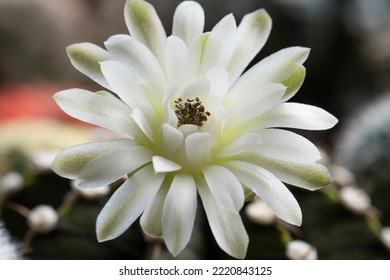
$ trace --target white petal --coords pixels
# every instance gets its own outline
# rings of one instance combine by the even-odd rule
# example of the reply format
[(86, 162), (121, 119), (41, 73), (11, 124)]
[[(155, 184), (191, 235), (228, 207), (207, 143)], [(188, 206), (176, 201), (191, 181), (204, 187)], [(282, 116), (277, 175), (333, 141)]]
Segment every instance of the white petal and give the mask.
[(109, 90), (109, 86), (101, 72), (100, 66), (100, 62), (111, 60), (112, 58), (107, 51), (93, 44), (89, 43), (77, 43), (79, 44), (74, 44), (67, 47), (67, 53), (70, 59), (72, 64), (76, 69)]
[(286, 88), (281, 84), (270, 83), (266, 83), (254, 88), (248, 92), (243, 92), (238, 100), (233, 99), (228, 101), (233, 105), (229, 110), (229, 116), (227, 121), (227, 125), (233, 124), (242, 123), (261, 115), (263, 113), (276, 105), (284, 94)]
[(238, 178), (240, 182), (244, 184), (255, 192), (257, 196), (269, 206), (279, 218), (293, 225), (301, 225), (302, 219), (302, 213), (298, 203), (294, 197), (284, 184), (271, 173), (261, 167), (248, 163), (240, 161), (229, 161), (226, 165), (231, 169)]
[(225, 96), (228, 91), (229, 87), (229, 75), (225, 67), (220, 66), (216, 66), (207, 71), (206, 78), (209, 80), (210, 84), (210, 92), (211, 94), (216, 96), (221, 99)]
[(171, 154), (177, 151), (177, 150), (183, 142), (184, 136), (182, 132), (178, 129), (168, 124), (164, 123), (162, 126), (163, 142), (163, 148), (166, 153)]
[(119, 149), (123, 149), (125, 147), (129, 147), (136, 144), (136, 142), (131, 140), (114, 140), (112, 141), (106, 141), (96, 142), (78, 145), (61, 150), (56, 156), (52, 164), (52, 168), (55, 173), (63, 177), (68, 178), (73, 180), (77, 178), (80, 172), (85, 166), (89, 162), (96, 157), (101, 154)]
[(229, 156), (240, 153), (244, 151), (250, 150), (256, 147), (261, 143), (262, 143), (261, 137), (256, 133), (247, 133), (235, 140), (225, 147), (222, 150), (219, 154), (219, 157), (224, 157)]
[(160, 156), (154, 156), (152, 160), (153, 164), (153, 167), (156, 173), (163, 173), (176, 171), (181, 169), (182, 168), (181, 165), (178, 164), (172, 161)]
[(122, 185), (115, 191), (98, 216), (96, 224), (97, 237), (100, 243), (101, 242), (113, 239), (117, 237), (127, 230), (131, 225), (150, 204), (160, 187), (164, 179), (164, 174), (155, 174), (151, 166), (146, 166), (132, 176)]
[(212, 194), (217, 199), (227, 208), (238, 212), (242, 208), (244, 201), (244, 194), (243, 187), (234, 175), (227, 169), (221, 166), (215, 166), (210, 166), (204, 169), (203, 172), (204, 176)]
[(117, 61), (108, 61), (101, 64), (101, 68), (102, 72), (105, 77), (111, 88), (125, 103), (129, 105), (132, 109), (139, 108), (151, 114), (153, 113), (153, 109), (151, 104), (146, 95), (142, 90), (137, 80), (130, 71), (125, 65)]
[(264, 9), (261, 9), (244, 16), (237, 30), (237, 44), (234, 52), (228, 67), (232, 83), (242, 74), (242, 73), (251, 61), (262, 48), (267, 40), (271, 30), (272, 22), (271, 18)]
[(309, 48), (295, 47), (289, 47), (281, 50), (263, 59), (243, 74), (232, 87), (231, 92), (232, 95), (240, 95), (241, 92), (245, 92), (264, 83), (281, 82), (287, 78), (301, 66), (308, 56), (309, 52)]
[(257, 165), (261, 166), (269, 171), (282, 181), (288, 184), (310, 190), (316, 190), (329, 184), (333, 181), (326, 167), (320, 164), (316, 163), (312, 163), (308, 164), (283, 161), (269, 158), (258, 154), (256, 155), (246, 155), (243, 160), (249, 161)]
[(304, 104), (296, 103), (283, 103), (263, 115), (262, 118), (265, 127), (283, 127), (303, 129), (310, 130), (323, 130), (331, 128), (339, 121), (335, 117), (324, 110), (318, 107)]
[(194, 66), (191, 60), (190, 54), (187, 47), (183, 41), (179, 37), (171, 36), (166, 40), (165, 51), (165, 66), (167, 75), (170, 82), (177, 82), (182, 83), (186, 82), (194, 71)]
[(201, 100), (206, 100), (208, 96), (210, 93), (210, 83), (208, 79), (202, 78), (196, 78), (196, 79), (190, 82), (184, 90), (182, 96), (180, 97), (184, 100), (189, 99), (194, 99), (197, 97)]
[(171, 185), (171, 181), (165, 180), (149, 206), (143, 213), (140, 220), (140, 224), (144, 232), (149, 235), (153, 237), (162, 237), (162, 222), (163, 208), (167, 193)]
[(302, 163), (312, 163), (320, 159), (321, 155), (319, 151), (314, 144), (305, 138), (299, 135), (289, 131), (277, 129), (266, 129), (261, 132), (260, 136), (263, 142), (263, 143), (254, 149), (257, 153), (273, 158), (286, 161)]
[(104, 44), (111, 55), (128, 66), (132, 73), (139, 79), (141, 83), (146, 84), (158, 94), (158, 90), (161, 85), (165, 83), (165, 79), (163, 71), (159, 63), (155, 57), (147, 47), (134, 38), (128, 35), (115, 35), (109, 38)]
[(284, 102), (288, 100), (296, 94), (301, 87), (304, 81), (306, 74), (306, 68), (303, 66), (299, 66), (292, 74), (281, 82), (281, 83), (287, 87), (287, 88), (282, 100)]
[(237, 29), (234, 17), (232, 14), (226, 16), (219, 22), (215, 25), (210, 34), (207, 41), (205, 46), (204, 53), (201, 66), (201, 73), (206, 73), (208, 69), (212, 68), (214, 66), (218, 65), (227, 66), (233, 53), (236, 43), (236, 35)]
[(163, 208), (162, 225), (163, 238), (168, 249), (174, 256), (178, 255), (185, 247), (188, 243), (190, 239), (195, 219), (197, 204), (197, 190), (193, 177), (188, 175), (178, 174), (173, 180), (165, 200)]
[(145, 1), (139, 0), (127, 0), (124, 13), (125, 15), (125, 21), (129, 31), (132, 36), (146, 45), (159, 60), (162, 61), (163, 55), (164, 44), (166, 39), (166, 34), (163, 26), (153, 6)]
[(208, 133), (203, 133), (197, 132), (199, 133), (193, 133), (186, 137), (185, 142), (186, 156), (187, 154), (188, 161), (191, 167), (195, 167), (199, 165), (203, 159), (205, 162), (209, 159), (211, 151), (211, 135)]
[(96, 157), (86, 164), (86, 165), (81, 171), (76, 182), (81, 188), (93, 188), (107, 185), (130, 173), (141, 166), (151, 161), (153, 155), (151, 151), (143, 147), (135, 146), (131, 146), (104, 153)]
[(173, 23), (172, 34), (182, 39), (187, 45), (187, 46), (191, 46), (196, 40), (203, 32), (205, 18), (203, 9), (197, 2), (191, 1), (184, 1), (179, 4), (176, 9), (174, 15), (173, 19)]
[(86, 90), (78, 89), (70, 89), (56, 93), (53, 97), (62, 110), (71, 116), (86, 122), (100, 126), (117, 132), (133, 135), (136, 133), (135, 125), (131, 117), (132, 110), (120, 100), (107, 92), (103, 92), (93, 93)]
[(227, 208), (214, 197), (206, 183), (201, 180), (197, 184), (199, 193), (213, 234), (219, 246), (228, 254), (236, 258), (241, 259), (245, 257), (249, 240), (248, 236), (245, 229), (240, 216), (237, 212)]
[(131, 117), (132, 117), (134, 121), (142, 131), (147, 137), (147, 138), (153, 142), (155, 142), (155, 139), (153, 131), (149, 123), (144, 114), (140, 109), (136, 108), (137, 109), (134, 109), (132, 114)]

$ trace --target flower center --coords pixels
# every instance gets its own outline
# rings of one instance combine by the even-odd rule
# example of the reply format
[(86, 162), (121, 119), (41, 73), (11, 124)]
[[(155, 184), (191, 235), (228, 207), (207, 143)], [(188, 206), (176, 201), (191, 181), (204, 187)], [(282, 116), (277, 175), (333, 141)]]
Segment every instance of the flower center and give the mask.
[(174, 101), (176, 110), (175, 109), (175, 113), (178, 119), (178, 127), (185, 124), (192, 124), (201, 127), (211, 114), (207, 111), (205, 111), (205, 108), (202, 103), (198, 97), (194, 99), (187, 99), (185, 102), (180, 98)]

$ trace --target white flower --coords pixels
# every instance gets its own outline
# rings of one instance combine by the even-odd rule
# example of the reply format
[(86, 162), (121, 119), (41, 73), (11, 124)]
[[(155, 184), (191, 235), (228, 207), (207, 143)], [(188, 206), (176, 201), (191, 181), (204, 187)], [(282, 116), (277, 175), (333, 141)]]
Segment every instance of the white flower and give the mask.
[(203, 33), (204, 11), (198, 3), (190, 1), (180, 3), (174, 14), (172, 35), (168, 38), (153, 6), (141, 0), (127, 0), (125, 7), (125, 20), (131, 35), (114, 35), (105, 42), (106, 50), (89, 43), (74, 44), (67, 49), (72, 65), (108, 90), (95, 93), (80, 89), (66, 90), (55, 94), (55, 100), (65, 112), (76, 118), (133, 137), (120, 140), (104, 141), (71, 147), (61, 151), (53, 163), (53, 169), (58, 175), (77, 180), (78, 185), (85, 188), (93, 188), (109, 184), (127, 174), (129, 178), (112, 196), (97, 218), (97, 235), (100, 242), (120, 236), (140, 215), (142, 229), (151, 236), (162, 236), (169, 251), (174, 255), (180, 253), (189, 241), (193, 227), (199, 194), (216, 241), (225, 252), (237, 258), (245, 258), (248, 242), (248, 237), (239, 214), (244, 202), (244, 186), (250, 189), (266, 203), (278, 217), (294, 225), (301, 225), (301, 211), (297, 201), (282, 182), (313, 190), (328, 184), (331, 180), (327, 169), (316, 162), (321, 156), (315, 145), (306, 139), (282, 128), (321, 130), (333, 127), (337, 121), (332, 115), (317, 107), (297, 103), (287, 102), (299, 89), (305, 76), (305, 69), (302, 65), (309, 53), (308, 48), (296, 47), (286, 48), (264, 59), (243, 74), (244, 70), (266, 42), (271, 28), (271, 20), (268, 14), (262, 9), (246, 15), (238, 27), (232, 14), (227, 15), (209, 32)]
[(28, 216), (27, 221), (29, 225), (31, 230), (36, 233), (43, 233), (43, 234), (51, 232), (57, 225), (59, 218), (57, 213), (55, 209), (49, 205), (39, 205), (31, 210)]
[(286, 254), (289, 259), (296, 260), (314, 260), (318, 259), (318, 256), (317, 249), (311, 245), (304, 241), (300, 240), (294, 240), (290, 242), (289, 242), (286, 247)]

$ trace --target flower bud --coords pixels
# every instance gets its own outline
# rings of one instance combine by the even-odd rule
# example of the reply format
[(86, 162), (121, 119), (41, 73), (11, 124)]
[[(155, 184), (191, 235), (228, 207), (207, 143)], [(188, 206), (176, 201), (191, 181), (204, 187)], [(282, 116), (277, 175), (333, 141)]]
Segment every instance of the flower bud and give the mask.
[(257, 198), (248, 204), (249, 205), (245, 208), (245, 212), (249, 219), (253, 222), (262, 225), (270, 225), (274, 223), (276, 219), (276, 217), (274, 213), (270, 207), (264, 202)]
[(339, 193), (341, 201), (348, 209), (356, 213), (362, 214), (366, 212), (371, 206), (371, 200), (367, 193), (363, 190), (357, 187), (353, 186), (346, 186), (341, 189)]
[(0, 179), (0, 200), (4, 199), (5, 197), (22, 189), (23, 188), (24, 180), (23, 176), (19, 173), (14, 171), (8, 173)]
[(286, 254), (289, 259), (296, 260), (314, 260), (318, 259), (317, 249), (311, 245), (304, 241), (299, 240), (295, 240), (288, 243), (286, 249)]
[(75, 191), (82, 197), (89, 200), (93, 200), (98, 199), (105, 196), (109, 193), (110, 189), (110, 187), (108, 186), (99, 187), (95, 188), (91, 188), (87, 189), (79, 187), (76, 183), (76, 181), (72, 181), (71, 184), (71, 188)]
[(335, 183), (341, 186), (346, 186), (355, 184), (355, 177), (352, 173), (351, 171), (344, 167), (343, 166), (334, 164), (330, 168), (330, 172), (332, 176), (334, 184)]
[(388, 250), (390, 250), (390, 227), (385, 227), (381, 230), (380, 234), (380, 238), (383, 243)]
[(51, 232), (57, 225), (59, 217), (55, 209), (52, 207), (48, 205), (39, 205), (31, 210), (28, 217), (28, 223), (32, 231), (38, 233), (42, 233), (42, 234)]
[(33, 154), (32, 159), (34, 166), (38, 171), (42, 171), (42, 172), (51, 170), (51, 165), (55, 157), (58, 152), (57, 150), (42, 150), (44, 151), (40, 151)]

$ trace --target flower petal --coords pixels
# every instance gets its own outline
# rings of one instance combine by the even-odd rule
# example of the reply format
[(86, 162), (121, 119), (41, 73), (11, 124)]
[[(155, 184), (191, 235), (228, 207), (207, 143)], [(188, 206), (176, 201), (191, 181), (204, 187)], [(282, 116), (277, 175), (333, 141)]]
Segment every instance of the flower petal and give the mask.
[(111, 130), (129, 135), (134, 135), (137, 130), (132, 118), (130, 117), (132, 112), (130, 108), (120, 100), (107, 92), (103, 92), (93, 93), (89, 91), (80, 89), (71, 89), (57, 92), (53, 97), (62, 110), (71, 116), (86, 122), (100, 126)]
[(101, 242), (113, 239), (117, 237), (127, 230), (130, 226), (150, 204), (160, 187), (164, 179), (165, 175), (161, 174), (155, 174), (151, 166), (150, 165), (144, 167), (132, 176), (123, 184), (118, 188), (108, 201), (100, 213), (97, 219), (96, 226), (97, 237), (100, 243)]
[(195, 133), (191, 134), (185, 138), (185, 146), (187, 158), (189, 163), (192, 167), (196, 167), (200, 165), (201, 161), (206, 161), (209, 159), (211, 152), (211, 141), (212, 141), (210, 133), (204, 133), (198, 132), (200, 133)]
[(144, 111), (149, 115), (154, 113), (153, 108), (148, 98), (142, 90), (137, 80), (128, 68), (123, 64), (117, 61), (108, 61), (101, 64), (101, 68), (102, 72), (105, 77), (111, 88), (125, 103), (129, 105), (132, 109), (139, 108)]
[(115, 150), (106, 152), (96, 157), (86, 164), (86, 165), (81, 171), (76, 182), (79, 187), (86, 188), (92, 188), (104, 186), (109, 184), (132, 172), (141, 166), (151, 161), (153, 155), (151, 151), (143, 147), (137, 146), (131, 146)]
[(212, 232), (219, 246), (228, 254), (236, 258), (241, 259), (245, 257), (249, 240), (248, 236), (245, 229), (240, 216), (236, 211), (229, 209), (219, 202), (219, 200), (215, 198), (204, 180), (200, 179), (197, 183), (199, 195), (200, 195), (209, 223)]
[(289, 47), (281, 50), (263, 59), (243, 74), (232, 87), (230, 94), (235, 95), (239, 95), (243, 92), (245, 92), (264, 83), (273, 83), (271, 82), (279, 83), (286, 79), (299, 68), (308, 56), (310, 50), (308, 48), (298, 47)]
[(282, 100), (283, 102), (288, 100), (295, 95), (302, 85), (304, 81), (306, 74), (306, 69), (303, 65), (299, 66), (295, 72), (294, 72), (288, 77), (281, 82), (282, 84), (286, 86), (286, 91), (284, 95)]
[(239, 180), (242, 183), (254, 191), (258, 197), (268, 205), (278, 217), (287, 222), (294, 225), (301, 225), (302, 219), (302, 213), (298, 203), (294, 197), (285, 185), (271, 173), (259, 166), (241, 161), (230, 161), (225, 165), (232, 170)]
[(171, 181), (165, 180), (149, 206), (143, 213), (140, 220), (140, 224), (144, 232), (149, 235), (153, 237), (162, 237), (162, 222), (163, 208), (167, 193), (171, 185)]
[(229, 74), (226, 69), (225, 67), (220, 66), (216, 66), (207, 71), (206, 77), (208, 80), (210, 84), (210, 92), (211, 94), (216, 96), (220, 99), (221, 99), (225, 96), (228, 91), (229, 87)]
[(237, 29), (234, 17), (232, 14), (226, 16), (219, 22), (215, 25), (210, 34), (207, 41), (204, 49), (204, 53), (202, 62), (201, 67), (201, 73), (206, 73), (212, 67), (218, 65), (227, 66), (229, 62), (235, 48), (236, 42), (236, 37)]
[(147, 46), (161, 63), (162, 62), (164, 45), (166, 38), (166, 34), (163, 26), (153, 6), (145, 1), (139, 0), (127, 0), (124, 13), (125, 17), (125, 21), (129, 31), (132, 36)]
[(193, 1), (184, 1), (179, 4), (176, 9), (174, 15), (173, 19), (173, 23), (172, 34), (182, 39), (187, 45), (187, 46), (191, 46), (203, 32), (205, 18), (203, 9), (197, 2)]
[(160, 156), (153, 156), (152, 160), (153, 166), (154, 169), (156, 173), (160, 173), (173, 172), (181, 169), (182, 168), (181, 165), (178, 164), (172, 161)]
[(263, 115), (262, 118), (265, 127), (284, 127), (301, 129), (312, 130), (323, 130), (331, 128), (339, 121), (335, 117), (321, 108), (315, 106), (297, 103), (283, 103), (274, 108)]
[(177, 150), (183, 142), (184, 136), (182, 132), (178, 129), (166, 123), (165, 122), (162, 126), (163, 142), (163, 149), (167, 154), (171, 154), (177, 151)]
[(133, 110), (131, 117), (132, 117), (134, 121), (142, 131), (147, 137), (150, 141), (155, 142), (155, 137), (152, 129), (150, 125), (143, 112), (138, 108), (137, 108)]
[(286, 88), (282, 84), (272, 83), (266, 83), (254, 88), (248, 92), (243, 92), (239, 98), (235, 99), (228, 98), (231, 105), (229, 109), (229, 114), (226, 125), (243, 123), (251, 119), (255, 118), (276, 105), (284, 94)]
[(306, 189), (311, 190), (316, 190), (329, 184), (333, 181), (326, 167), (320, 164), (316, 163), (304, 164), (306, 163), (297, 163), (278, 160), (265, 157), (266, 156), (256, 155), (247, 155), (242, 159), (255, 164), (261, 166), (269, 171), (282, 181), (289, 184)]
[(89, 43), (77, 43), (79, 44), (74, 44), (67, 47), (67, 53), (70, 59), (72, 64), (76, 69), (104, 87), (110, 89), (104, 77), (101, 72), (100, 66), (100, 62), (101, 62), (113, 59), (108, 52), (101, 48), (93, 44)]
[(185, 83), (191, 76), (194, 72), (195, 68), (191, 60), (190, 54), (188, 49), (184, 42), (178, 37), (171, 36), (166, 40), (165, 51), (165, 67), (168, 78), (171, 82), (176, 82)]
[(243, 187), (237, 179), (229, 170), (224, 167), (215, 165), (213, 166), (209, 166), (204, 169), (203, 173), (210, 190), (214, 197), (218, 199), (224, 206), (233, 211), (238, 211), (242, 208), (244, 201), (244, 194)]
[(72, 147), (66, 148), (60, 151), (56, 156), (52, 164), (52, 168), (55, 173), (63, 177), (73, 180), (77, 178), (80, 172), (87, 164), (89, 162), (96, 157), (101, 154), (111, 151), (122, 149), (125, 147), (129, 147), (136, 144), (136, 142), (131, 140), (114, 140), (112, 141), (103, 141), (77, 145)]
[(272, 25), (272, 21), (269, 15), (264, 9), (261, 9), (244, 16), (237, 30), (237, 44), (232, 57), (229, 63), (228, 69), (230, 74), (230, 79), (233, 83), (242, 73), (251, 61), (261, 49), (264, 45), (269, 36)]
[(219, 152), (219, 157), (225, 157), (237, 154), (245, 151), (250, 150), (258, 146), (262, 142), (261, 138), (258, 133), (246, 133), (241, 136), (222, 149), (220, 153)]
[(315, 145), (305, 138), (295, 133), (289, 131), (278, 129), (266, 129), (261, 132), (260, 135), (263, 143), (255, 148), (254, 151), (268, 157), (272, 158), (291, 162), (306, 163), (312, 163), (320, 159), (321, 155)]
[(111, 55), (129, 67), (134, 76), (138, 78), (142, 84), (145, 84), (157, 93), (160, 85), (165, 83), (164, 73), (159, 63), (155, 57), (147, 47), (131, 36), (121, 34), (112, 36), (105, 42), (105, 46)]
[(186, 246), (190, 239), (195, 219), (197, 204), (197, 191), (195, 182), (193, 177), (188, 175), (180, 174), (174, 177), (172, 184), (169, 190), (163, 207), (162, 226), (163, 237), (168, 250), (175, 256), (179, 254)]

